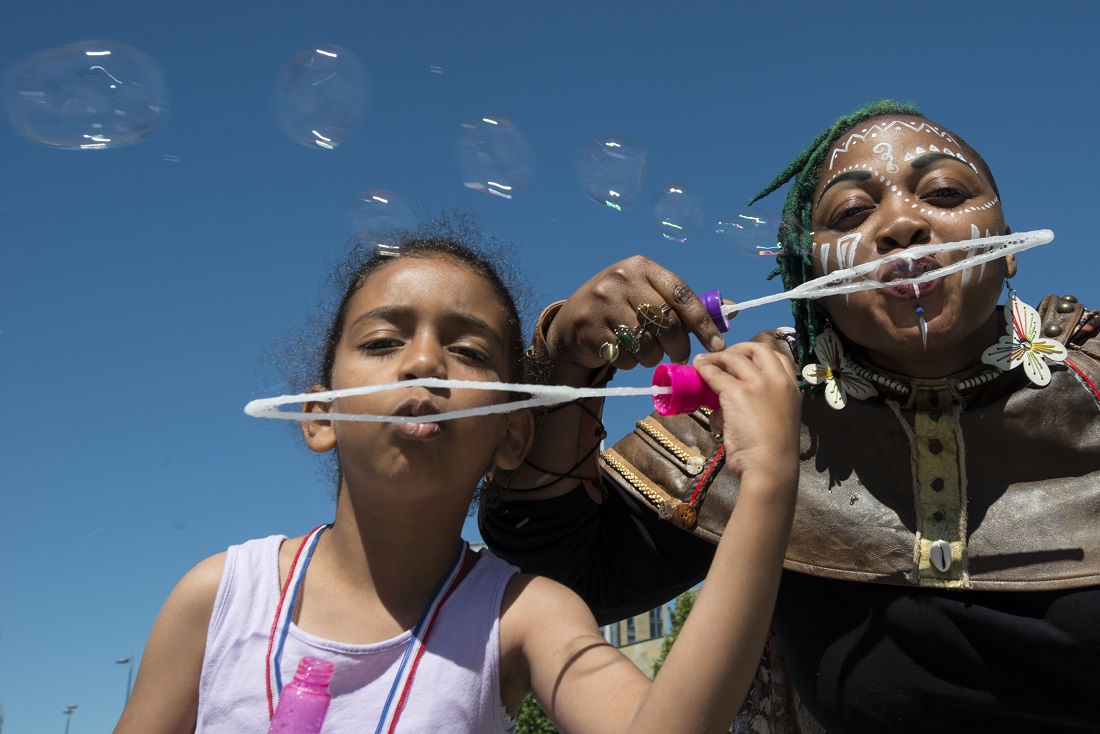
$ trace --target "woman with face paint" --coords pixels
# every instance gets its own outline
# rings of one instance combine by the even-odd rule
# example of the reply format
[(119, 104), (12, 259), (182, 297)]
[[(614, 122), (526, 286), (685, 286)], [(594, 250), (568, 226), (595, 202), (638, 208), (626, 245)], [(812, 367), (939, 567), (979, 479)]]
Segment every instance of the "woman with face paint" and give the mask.
[[(981, 251), (978, 247), (911, 258), (889, 257), (872, 275), (886, 287), (793, 303), (794, 327), (756, 336), (784, 356), (804, 385), (798, 503), (768, 645), (751, 694), (733, 729), (746, 732), (1100, 731), (1100, 439), (1100, 315), (1069, 297), (1050, 296), (1034, 307), (1015, 299), (1008, 282), (1018, 267), (1012, 255), (916, 284), (903, 282)], [(737, 499), (737, 485), (716, 469), (725, 459), (704, 409), (690, 416), (646, 418), (633, 433), (601, 453), (600, 402), (591, 399), (542, 415), (536, 446), (520, 470), (496, 476), (505, 500), (482, 508), (482, 535), (497, 553), (528, 570), (553, 576), (576, 588), (605, 623), (655, 607), (702, 580), (723, 526), (715, 517)], [(874, 102), (833, 123), (757, 199), (791, 182), (779, 235), (778, 272), (788, 290), (814, 278), (924, 246), (1008, 234), (995, 181), (986, 163), (961, 137), (902, 103)], [(634, 257), (601, 271), (567, 300), (544, 311), (528, 354), (531, 370), (542, 380), (575, 385), (603, 384), (617, 369), (688, 359), (692, 332), (710, 352), (724, 343), (703, 302), (676, 275), (645, 258)]]

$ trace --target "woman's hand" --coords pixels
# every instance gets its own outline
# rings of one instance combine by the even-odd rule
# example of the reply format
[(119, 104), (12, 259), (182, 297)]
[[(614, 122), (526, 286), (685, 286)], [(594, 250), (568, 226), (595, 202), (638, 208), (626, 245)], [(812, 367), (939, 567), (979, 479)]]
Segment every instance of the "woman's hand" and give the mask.
[(553, 381), (557, 384), (585, 385), (592, 371), (609, 363), (621, 369), (629, 369), (639, 364), (650, 368), (663, 361), (666, 354), (672, 362), (685, 363), (691, 354), (690, 334), (695, 334), (707, 351), (719, 351), (725, 346), (722, 336), (695, 292), (675, 274), (646, 257), (637, 255), (613, 265), (596, 274), (568, 299), (554, 318), (546, 335), (548, 355), (553, 367)]

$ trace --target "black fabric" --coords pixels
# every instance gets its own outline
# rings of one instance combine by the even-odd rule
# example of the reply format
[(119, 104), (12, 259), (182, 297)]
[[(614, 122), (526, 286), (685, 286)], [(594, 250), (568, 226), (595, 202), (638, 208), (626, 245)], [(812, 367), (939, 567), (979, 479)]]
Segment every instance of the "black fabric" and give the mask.
[(830, 734), (853, 732), (1059, 732), (1100, 731), (1100, 627), (1095, 623), (1100, 609), (1100, 588), (1043, 592), (960, 592), (831, 580), (785, 571), (773, 624), (796, 689), (809, 710)]
[(602, 625), (653, 609), (702, 581), (713, 557), (715, 547), (658, 518), (654, 512), (637, 504), (616, 488), (608, 488), (604, 502), (597, 506), (580, 487), (552, 500), (501, 503), (482, 502), (478, 521), (482, 537), (495, 554), (529, 572), (547, 576), (574, 588), (587, 602)]
[[(1053, 592), (962, 592), (832, 580), (785, 571), (773, 623), (797, 691), (830, 734), (900, 732), (1100, 732), (1100, 588)], [(595, 505), (581, 487), (555, 500), (481, 505), (481, 534), (494, 552), (528, 572), (545, 574), (574, 588), (592, 607), (601, 625), (656, 607), (702, 580), (713, 556), (714, 547), (665, 522), (611, 486), (603, 505)]]

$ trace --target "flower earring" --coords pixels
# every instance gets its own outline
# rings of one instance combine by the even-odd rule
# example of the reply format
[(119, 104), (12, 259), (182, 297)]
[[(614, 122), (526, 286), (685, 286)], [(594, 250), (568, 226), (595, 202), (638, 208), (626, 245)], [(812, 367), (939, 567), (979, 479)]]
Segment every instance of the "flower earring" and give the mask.
[(808, 383), (814, 385), (825, 383), (825, 398), (831, 408), (839, 410), (846, 406), (848, 395), (861, 400), (876, 396), (878, 392), (872, 383), (854, 372), (851, 368), (854, 364), (850, 363), (844, 352), (843, 345), (831, 328), (826, 328), (815, 340), (814, 352), (821, 364), (807, 364), (801, 372)]
[(1007, 334), (983, 353), (982, 362), (1007, 371), (1022, 365), (1029, 380), (1035, 385), (1044, 386), (1050, 382), (1051, 374), (1047, 361), (1061, 362), (1067, 358), (1067, 350), (1062, 344), (1052, 339), (1040, 336), (1041, 320), (1037, 311), (1017, 298), (1014, 290), (1006, 279), (1009, 292), (1004, 311), (1007, 324)]

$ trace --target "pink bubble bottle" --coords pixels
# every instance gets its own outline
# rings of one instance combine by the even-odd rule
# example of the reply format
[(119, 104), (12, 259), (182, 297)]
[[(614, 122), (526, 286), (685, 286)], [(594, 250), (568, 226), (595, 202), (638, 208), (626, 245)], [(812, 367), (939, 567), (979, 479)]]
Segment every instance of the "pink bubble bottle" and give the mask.
[(302, 658), (292, 681), (283, 688), (269, 730), (269, 734), (320, 734), (331, 698), (329, 684), (334, 671), (333, 664), (323, 659), (306, 656)]

